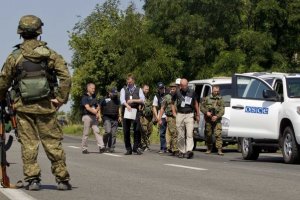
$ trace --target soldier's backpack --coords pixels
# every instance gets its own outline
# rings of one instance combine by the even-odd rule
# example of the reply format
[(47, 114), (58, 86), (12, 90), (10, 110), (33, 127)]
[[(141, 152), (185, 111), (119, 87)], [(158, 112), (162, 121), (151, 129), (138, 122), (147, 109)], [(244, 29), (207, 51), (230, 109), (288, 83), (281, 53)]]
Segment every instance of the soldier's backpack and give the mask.
[(13, 88), (16, 92), (16, 94), (20, 96), (24, 102), (33, 101), (39, 100), (50, 96), (53, 88), (52, 83), (53, 75), (49, 71), (48, 64), (46, 59), (36, 63), (29, 60), (23, 57), (22, 53), (18, 49), (12, 54), (17, 57), (16, 62), (16, 73), (14, 81)]

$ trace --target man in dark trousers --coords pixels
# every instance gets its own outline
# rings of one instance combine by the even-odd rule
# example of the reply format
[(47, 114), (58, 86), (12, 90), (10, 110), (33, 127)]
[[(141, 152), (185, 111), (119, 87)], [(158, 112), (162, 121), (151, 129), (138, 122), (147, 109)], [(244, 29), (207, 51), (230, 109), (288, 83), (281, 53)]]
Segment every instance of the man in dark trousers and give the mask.
[[(124, 115), (123, 121), (123, 125), (124, 139), (126, 151), (125, 155), (131, 155), (133, 151), (135, 154), (140, 155), (143, 153), (139, 147), (141, 142), (141, 135), (140, 131), (141, 127), (140, 122), (140, 114), (138, 110), (140, 105), (144, 104), (145, 97), (143, 92), (141, 88), (136, 86), (134, 76), (130, 73), (127, 77), (126, 82), (127, 80), (127, 85), (122, 88), (120, 92), (120, 100), (121, 104), (123, 107), (123, 113), (127, 112), (128, 113), (133, 112), (133, 114), (136, 110), (136, 117), (135, 115), (133, 119), (126, 118)], [(130, 135), (130, 129), (132, 122), (133, 124), (134, 139), (134, 143), (133, 147), (131, 146)]]
[(116, 140), (116, 136), (118, 125), (118, 121), (121, 122), (121, 112), (120, 101), (119, 101), (117, 89), (113, 88), (109, 90), (108, 95), (107, 97), (100, 102), (100, 111), (99, 122), (103, 121), (103, 125), (105, 130), (105, 133), (103, 137), (104, 145), (106, 149), (107, 152), (113, 153), (114, 151)]

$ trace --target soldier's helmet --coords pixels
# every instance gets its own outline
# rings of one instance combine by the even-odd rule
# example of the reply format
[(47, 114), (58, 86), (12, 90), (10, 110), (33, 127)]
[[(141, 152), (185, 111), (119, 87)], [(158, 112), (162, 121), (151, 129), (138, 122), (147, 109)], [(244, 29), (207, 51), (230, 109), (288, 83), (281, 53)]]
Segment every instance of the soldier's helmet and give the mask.
[(17, 33), (22, 35), (25, 34), (30, 35), (34, 35), (38, 36), (38, 35), (42, 34), (42, 26), (44, 25), (40, 18), (36, 16), (32, 15), (26, 15), (22, 17), (20, 19), (17, 31)]

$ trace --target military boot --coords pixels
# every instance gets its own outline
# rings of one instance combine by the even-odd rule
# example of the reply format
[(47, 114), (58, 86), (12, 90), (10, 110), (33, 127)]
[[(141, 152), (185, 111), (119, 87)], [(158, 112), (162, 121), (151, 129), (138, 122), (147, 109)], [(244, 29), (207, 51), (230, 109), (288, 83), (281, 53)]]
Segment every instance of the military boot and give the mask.
[(57, 189), (60, 190), (64, 190), (62, 191), (67, 190), (72, 190), (72, 185), (68, 182), (70, 181), (60, 181), (62, 182), (58, 182)]
[(25, 189), (27, 190), (36, 191), (40, 190), (41, 186), (40, 181), (40, 179), (32, 179), (32, 181), (31, 179), (26, 187), (25, 185)]
[(224, 154), (222, 151), (222, 149), (218, 149), (218, 155), (219, 155), (223, 156)]
[(204, 153), (208, 154), (212, 153), (211, 152), (212, 147), (211, 146), (207, 146), (207, 151)]

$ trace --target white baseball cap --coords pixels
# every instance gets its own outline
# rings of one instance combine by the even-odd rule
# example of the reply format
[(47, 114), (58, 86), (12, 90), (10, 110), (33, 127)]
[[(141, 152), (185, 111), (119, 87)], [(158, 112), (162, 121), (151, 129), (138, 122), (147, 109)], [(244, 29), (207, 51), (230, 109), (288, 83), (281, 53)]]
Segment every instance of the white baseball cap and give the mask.
[(177, 78), (175, 82), (177, 85), (180, 85), (181, 78)]

